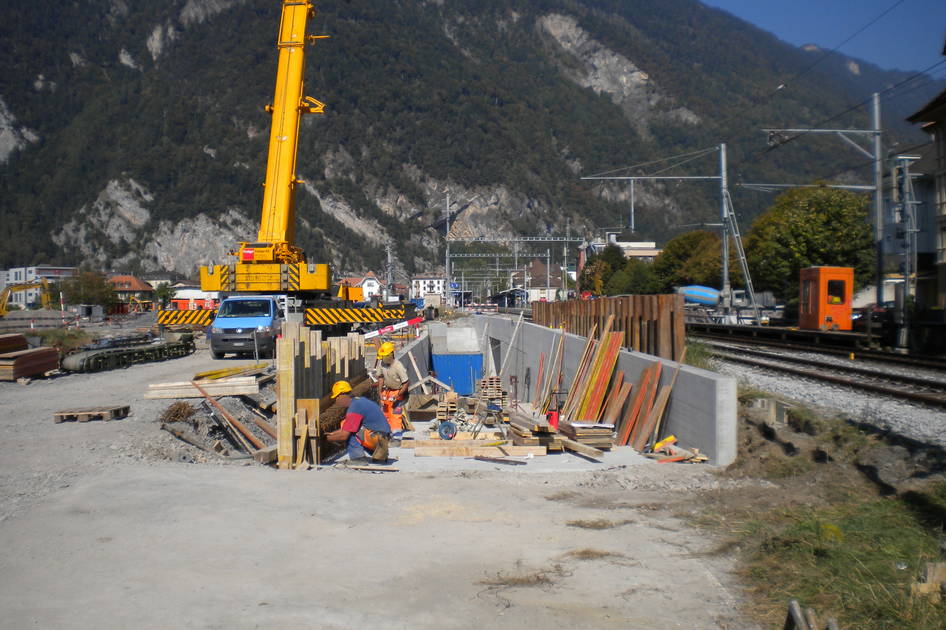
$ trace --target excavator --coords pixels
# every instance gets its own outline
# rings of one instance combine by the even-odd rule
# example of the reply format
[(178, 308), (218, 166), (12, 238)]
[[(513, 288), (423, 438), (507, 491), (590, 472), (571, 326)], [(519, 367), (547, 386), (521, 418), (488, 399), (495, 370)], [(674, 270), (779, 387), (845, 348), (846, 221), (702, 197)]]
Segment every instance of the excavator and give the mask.
[[(305, 310), (304, 322), (310, 326), (327, 328), (363, 324), (382, 324), (405, 318), (407, 307), (401, 305), (376, 308), (356, 308), (347, 292), (335, 299), (331, 296), (332, 280), (328, 264), (308, 262), (303, 250), (294, 243), (296, 219), (296, 191), (302, 181), (297, 177), (296, 168), (300, 123), (303, 116), (324, 114), (325, 104), (304, 94), (305, 47), (328, 36), (306, 35), (307, 24), (316, 14), (311, 2), (296, 0), (282, 0), (282, 10), (277, 39), (278, 63), (273, 103), (265, 108), (272, 116), (260, 225), (256, 241), (240, 242), (227, 264), (211, 264), (200, 269), (201, 289), (229, 296), (245, 294), (276, 296), (284, 296)], [(162, 311), (158, 317), (158, 324), (189, 323), (187, 311)], [(205, 312), (201, 319), (212, 319), (212, 312)]]
[(0, 294), (0, 317), (4, 317), (8, 312), (8, 305), (10, 297), (13, 293), (33, 289), (41, 289), (41, 304), (43, 309), (51, 309), (51, 299), (49, 285), (45, 278), (41, 278), (37, 281), (7, 285)]

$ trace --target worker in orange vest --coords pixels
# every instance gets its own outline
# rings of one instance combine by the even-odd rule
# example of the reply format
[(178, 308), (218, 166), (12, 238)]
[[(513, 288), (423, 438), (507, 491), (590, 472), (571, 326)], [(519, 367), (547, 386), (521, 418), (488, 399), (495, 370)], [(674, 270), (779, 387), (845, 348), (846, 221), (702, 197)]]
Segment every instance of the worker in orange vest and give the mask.
[(392, 342), (384, 342), (378, 350), (378, 357), (381, 363), (379, 371), (378, 388), (379, 399), (382, 410), (391, 427), (392, 433), (392, 446), (399, 446), (403, 432), (402, 406), (406, 399), (409, 385), (409, 378), (405, 367), (394, 357), (395, 347)]

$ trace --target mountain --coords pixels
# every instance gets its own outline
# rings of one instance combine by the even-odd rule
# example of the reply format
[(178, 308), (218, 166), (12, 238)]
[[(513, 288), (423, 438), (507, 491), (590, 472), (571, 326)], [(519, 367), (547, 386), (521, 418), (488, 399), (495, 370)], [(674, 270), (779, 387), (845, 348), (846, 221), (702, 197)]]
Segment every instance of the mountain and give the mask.
[[(337, 272), (380, 266), (386, 243), (393, 241), (398, 268), (403, 273), (434, 269), (442, 259), (444, 196), (452, 198), (451, 234), (460, 236), (565, 233), (593, 235), (598, 227), (617, 225), (628, 212), (627, 184), (581, 181), (584, 175), (727, 143), (733, 180), (795, 183), (829, 175), (865, 160), (835, 139), (813, 136), (767, 152), (761, 127), (815, 125), (909, 76), (835, 54), (806, 71), (821, 52), (794, 47), (753, 26), (694, 0), (388, 0), (321, 0), (310, 33), (331, 35), (307, 51), (306, 93), (326, 103), (327, 114), (304, 119), (299, 150), (298, 240), (313, 261), (331, 262)], [(0, 28), (0, 251), (0, 267), (48, 262), (75, 263), (134, 271), (166, 270), (193, 277), (198, 264), (222, 260), (237, 241), (256, 238), (269, 125), (264, 106), (272, 99), (280, 2), (273, 0), (73, 0), (55, 4), (0, 0), (4, 15)], [(665, 182), (636, 185), (636, 225), (639, 235), (662, 242), (688, 223), (714, 220), (718, 206), (716, 183)], [(902, 119), (944, 86), (927, 79), (922, 87), (884, 101), (887, 141), (907, 145), (923, 138)], [(772, 198), (735, 192), (740, 220), (746, 225)], [(718, 166), (710, 155), (671, 173), (713, 174)], [(867, 114), (856, 107), (830, 124), (864, 128)], [(850, 179), (867, 178), (863, 169), (845, 174)]]

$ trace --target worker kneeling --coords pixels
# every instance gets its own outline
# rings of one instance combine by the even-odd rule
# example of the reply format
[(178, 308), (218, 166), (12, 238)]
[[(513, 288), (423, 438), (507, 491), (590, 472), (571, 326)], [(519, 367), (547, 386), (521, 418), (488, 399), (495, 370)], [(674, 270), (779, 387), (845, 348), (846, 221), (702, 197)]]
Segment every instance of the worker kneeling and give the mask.
[[(338, 381), (332, 387), (332, 397), (336, 404), (348, 410), (340, 428), (326, 435), (326, 439), (332, 442), (346, 442), (349, 459), (352, 463), (361, 464), (386, 461), (388, 457), (388, 446), (391, 434), (391, 428), (379, 406), (369, 399), (351, 396), (352, 389), (348, 381)], [(366, 456), (369, 451), (372, 457)]]
[(381, 363), (378, 387), (378, 393), (382, 411), (390, 426), (393, 434), (393, 442), (396, 447), (400, 445), (403, 429), (403, 415), (402, 408), (408, 392), (409, 380), (405, 367), (395, 359), (395, 345), (391, 342), (384, 342), (378, 350), (378, 357)]

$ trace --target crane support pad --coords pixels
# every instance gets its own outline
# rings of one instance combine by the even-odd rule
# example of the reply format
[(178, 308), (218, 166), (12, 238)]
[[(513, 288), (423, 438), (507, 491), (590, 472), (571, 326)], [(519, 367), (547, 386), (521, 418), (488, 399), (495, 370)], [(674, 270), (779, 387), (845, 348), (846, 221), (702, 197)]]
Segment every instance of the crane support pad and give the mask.
[(218, 312), (214, 309), (200, 309), (198, 310), (162, 310), (158, 312), (157, 319), (157, 324), (166, 326), (175, 325), (186, 325), (209, 326)]
[(349, 323), (380, 323), (405, 318), (405, 307), (371, 308), (350, 308), (310, 308), (305, 311), (305, 321), (307, 325), (329, 325)]

